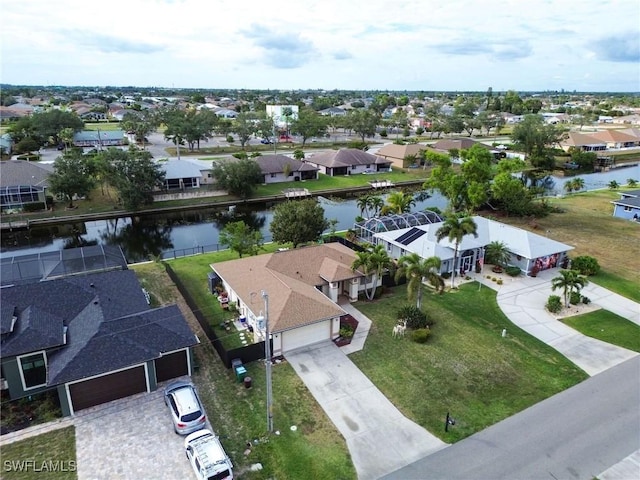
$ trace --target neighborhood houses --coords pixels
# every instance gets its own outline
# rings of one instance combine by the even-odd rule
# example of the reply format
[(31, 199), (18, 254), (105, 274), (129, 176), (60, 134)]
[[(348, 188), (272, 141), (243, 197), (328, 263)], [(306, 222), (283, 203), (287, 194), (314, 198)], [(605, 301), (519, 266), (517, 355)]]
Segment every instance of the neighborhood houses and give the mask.
[[(195, 90), (111, 87), (23, 91), (16, 87), (3, 99), (0, 174), (1, 225), (0, 344), (3, 448), (40, 439), (38, 427), (66, 436), (82, 480), (104, 470), (106, 477), (147, 478), (150, 470), (168, 478), (359, 478), (410, 478), (435, 453), (527, 408), (637, 359), (638, 297), (630, 286), (633, 267), (607, 248), (623, 239), (633, 258), (640, 215), (640, 194), (636, 179), (640, 162), (640, 106), (634, 96), (555, 92), (420, 92), (301, 90)], [(557, 414), (581, 416), (582, 409), (560, 410)], [(579, 324), (584, 317), (598, 324), (595, 330)], [(568, 427), (590, 421), (579, 416)], [(46, 445), (28, 448), (49, 454)]]

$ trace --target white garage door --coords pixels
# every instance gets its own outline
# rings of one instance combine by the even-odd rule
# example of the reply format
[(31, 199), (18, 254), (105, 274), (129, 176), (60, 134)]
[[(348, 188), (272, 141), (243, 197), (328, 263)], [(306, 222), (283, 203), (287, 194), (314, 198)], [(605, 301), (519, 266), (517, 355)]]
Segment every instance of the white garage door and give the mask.
[(330, 339), (330, 332), (331, 320), (325, 321), (301, 327), (288, 331), (282, 333), (282, 349), (284, 353), (309, 345)]

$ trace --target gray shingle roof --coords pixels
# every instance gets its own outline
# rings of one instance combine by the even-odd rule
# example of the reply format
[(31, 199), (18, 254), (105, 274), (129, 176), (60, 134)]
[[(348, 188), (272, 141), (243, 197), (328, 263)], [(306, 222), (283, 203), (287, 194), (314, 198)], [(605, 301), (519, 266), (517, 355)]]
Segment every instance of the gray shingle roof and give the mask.
[(293, 158), (288, 157), (284, 155), (276, 154), (278, 155), (262, 155), (255, 158), (255, 160), (260, 167), (263, 174), (282, 173), (284, 170), (285, 165), (290, 165), (290, 172), (307, 171), (317, 171), (318, 168)]
[[(18, 313), (18, 320), (12, 333), (4, 333), (1, 354), (3, 358), (56, 347), (62, 347), (48, 354), (48, 385), (54, 385), (105, 373), (137, 364), (159, 357), (163, 353), (195, 345), (197, 341), (177, 306), (173, 305), (150, 310), (134, 272), (129, 270), (117, 270), (94, 274), (80, 275), (60, 279), (3, 288), (0, 292), (2, 304), (1, 315), (2, 332), (9, 332), (14, 311)], [(64, 341), (64, 326), (68, 327), (66, 345)]]
[(48, 177), (53, 171), (53, 165), (19, 160), (9, 160), (0, 162), (0, 186), (4, 187), (21, 185), (44, 186), (48, 186)]

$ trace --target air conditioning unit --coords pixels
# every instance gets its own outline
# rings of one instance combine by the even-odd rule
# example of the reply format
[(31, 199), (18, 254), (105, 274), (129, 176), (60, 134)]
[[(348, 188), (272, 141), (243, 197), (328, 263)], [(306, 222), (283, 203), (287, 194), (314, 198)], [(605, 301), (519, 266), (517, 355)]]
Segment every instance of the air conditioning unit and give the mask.
[(1, 380), (0, 378), (0, 390), (6, 390), (10, 387), (8, 387), (8, 383), (6, 379), (2, 378)]

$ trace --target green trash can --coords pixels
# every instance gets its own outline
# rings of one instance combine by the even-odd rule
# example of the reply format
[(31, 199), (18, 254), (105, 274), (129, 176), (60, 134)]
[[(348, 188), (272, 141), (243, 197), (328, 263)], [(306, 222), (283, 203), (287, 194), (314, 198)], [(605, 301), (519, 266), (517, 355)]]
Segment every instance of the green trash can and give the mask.
[(239, 383), (243, 381), (247, 374), (246, 368), (243, 366), (237, 366), (235, 369), (236, 377), (238, 383), (239, 381)]

